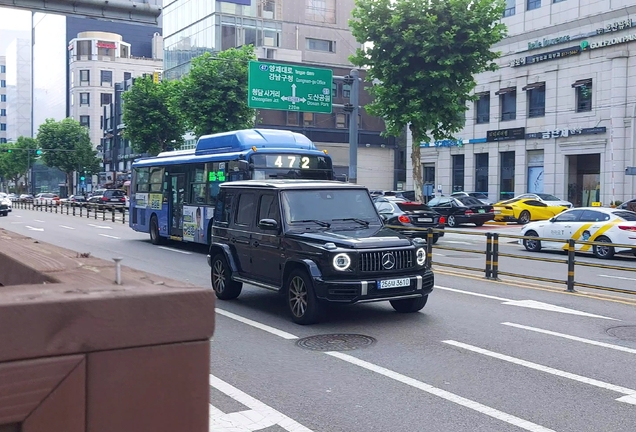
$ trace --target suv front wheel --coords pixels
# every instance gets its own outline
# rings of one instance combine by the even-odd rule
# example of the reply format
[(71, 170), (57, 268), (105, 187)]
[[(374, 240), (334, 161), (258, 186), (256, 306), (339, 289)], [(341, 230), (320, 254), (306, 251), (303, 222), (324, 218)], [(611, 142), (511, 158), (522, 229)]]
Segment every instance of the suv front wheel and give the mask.
[(426, 304), (428, 299), (428, 295), (416, 298), (405, 299), (399, 300), (391, 300), (390, 303), (395, 310), (400, 313), (412, 313), (417, 312), (424, 308)]
[(218, 254), (212, 259), (211, 270), (211, 285), (217, 297), (222, 300), (231, 300), (237, 298), (240, 294), (242, 290), (242, 283), (231, 280), (231, 271), (223, 254)]
[(321, 314), (321, 306), (316, 298), (312, 282), (305, 271), (298, 270), (293, 270), (287, 280), (286, 295), (286, 302), (294, 322), (298, 324), (304, 325), (316, 323), (319, 319)]

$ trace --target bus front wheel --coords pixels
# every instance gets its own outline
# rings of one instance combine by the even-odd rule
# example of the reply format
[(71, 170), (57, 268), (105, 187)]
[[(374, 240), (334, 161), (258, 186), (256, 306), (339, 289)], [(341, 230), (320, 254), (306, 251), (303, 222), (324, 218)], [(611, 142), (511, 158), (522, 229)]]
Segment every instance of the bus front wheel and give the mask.
[(159, 245), (164, 243), (164, 238), (161, 237), (159, 233), (158, 219), (154, 214), (151, 218), (150, 223), (150, 235), (151, 243), (155, 245)]

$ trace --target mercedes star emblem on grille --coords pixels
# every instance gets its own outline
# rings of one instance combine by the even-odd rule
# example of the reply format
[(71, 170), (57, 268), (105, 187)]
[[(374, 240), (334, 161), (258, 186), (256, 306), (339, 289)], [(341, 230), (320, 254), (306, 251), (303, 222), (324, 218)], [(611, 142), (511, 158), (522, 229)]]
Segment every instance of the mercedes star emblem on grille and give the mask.
[(389, 270), (393, 268), (395, 265), (395, 258), (393, 254), (393, 253), (388, 252), (383, 254), (382, 259), (382, 265), (385, 269)]

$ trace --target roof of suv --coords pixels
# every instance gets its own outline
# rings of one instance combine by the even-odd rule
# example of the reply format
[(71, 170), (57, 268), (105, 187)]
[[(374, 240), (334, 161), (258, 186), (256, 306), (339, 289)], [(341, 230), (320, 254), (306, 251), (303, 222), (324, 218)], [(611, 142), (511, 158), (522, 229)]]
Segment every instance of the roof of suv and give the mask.
[(365, 189), (365, 186), (335, 181), (304, 180), (286, 179), (281, 179), (279, 180), (248, 180), (223, 183), (220, 187), (227, 188), (256, 188), (279, 189), (332, 189), (336, 188), (341, 189)]

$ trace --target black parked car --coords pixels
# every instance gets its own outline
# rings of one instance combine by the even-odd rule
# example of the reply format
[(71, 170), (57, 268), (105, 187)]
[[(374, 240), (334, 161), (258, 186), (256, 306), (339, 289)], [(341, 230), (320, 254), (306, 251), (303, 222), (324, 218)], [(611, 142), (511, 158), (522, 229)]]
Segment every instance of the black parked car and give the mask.
[(228, 300), (238, 297), (245, 283), (282, 293), (293, 321), (300, 324), (308, 324), (318, 321), (324, 303), (352, 303), (389, 301), (397, 312), (417, 312), (424, 307), (433, 288), (434, 276), (427, 264), (425, 241), (406, 237), (385, 227), (375, 208), (366, 188), (346, 183), (324, 181), (280, 180), (263, 181), (253, 180), (229, 182), (221, 185), (214, 216), (212, 236), (208, 259), (211, 270), (211, 284), (219, 299)]
[(117, 189), (103, 189), (101, 190), (97, 190), (88, 200), (88, 204), (97, 204), (100, 209), (106, 206), (111, 206), (124, 207), (126, 204), (126, 196), (125, 191)]
[[(385, 221), (385, 224), (391, 226), (391, 228), (409, 237), (414, 237), (427, 238), (427, 232), (419, 229), (431, 228), (444, 229), (445, 217), (441, 215), (426, 205), (418, 202), (414, 202), (399, 198), (382, 196), (373, 200), (378, 211)], [(433, 244), (437, 243), (438, 239), (444, 235), (443, 231), (433, 233)]]
[(495, 215), (494, 210), (492, 205), (486, 205), (476, 198), (468, 196), (458, 197), (437, 197), (429, 201), (428, 205), (437, 212), (446, 216), (446, 225), (452, 228), (467, 223), (475, 224), (477, 227), (482, 226), (486, 222), (494, 219)]

